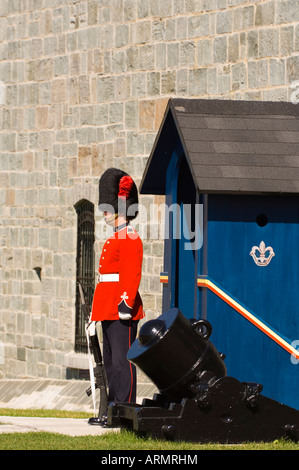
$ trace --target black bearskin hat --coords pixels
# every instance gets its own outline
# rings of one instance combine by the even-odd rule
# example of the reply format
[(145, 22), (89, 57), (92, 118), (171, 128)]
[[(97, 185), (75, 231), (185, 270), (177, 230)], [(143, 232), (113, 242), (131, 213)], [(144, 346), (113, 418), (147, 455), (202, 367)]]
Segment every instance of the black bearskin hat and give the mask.
[(119, 169), (113, 168), (109, 168), (102, 175), (99, 182), (99, 206), (100, 210), (110, 212), (114, 211), (115, 214), (123, 214), (128, 220), (132, 220), (138, 215), (138, 193), (136, 185), (132, 178), (125, 172)]

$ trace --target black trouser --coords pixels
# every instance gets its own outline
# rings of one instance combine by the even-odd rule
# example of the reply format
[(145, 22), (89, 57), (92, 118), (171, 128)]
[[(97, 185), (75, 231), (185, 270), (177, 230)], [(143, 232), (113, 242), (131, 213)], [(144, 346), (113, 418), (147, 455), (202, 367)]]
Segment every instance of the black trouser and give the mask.
[(101, 322), (103, 334), (103, 358), (109, 389), (108, 402), (130, 402), (132, 403), (136, 401), (136, 369), (134, 365), (127, 360), (126, 355), (137, 334), (138, 320), (118, 320), (110, 321), (106, 320)]

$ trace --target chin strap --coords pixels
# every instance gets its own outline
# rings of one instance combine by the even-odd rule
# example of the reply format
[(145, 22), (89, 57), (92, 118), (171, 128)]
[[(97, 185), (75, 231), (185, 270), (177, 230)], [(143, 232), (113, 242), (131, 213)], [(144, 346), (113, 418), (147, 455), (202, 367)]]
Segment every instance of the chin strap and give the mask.
[(109, 218), (105, 218), (105, 222), (108, 224), (112, 222), (117, 219), (118, 215), (119, 214), (114, 214)]

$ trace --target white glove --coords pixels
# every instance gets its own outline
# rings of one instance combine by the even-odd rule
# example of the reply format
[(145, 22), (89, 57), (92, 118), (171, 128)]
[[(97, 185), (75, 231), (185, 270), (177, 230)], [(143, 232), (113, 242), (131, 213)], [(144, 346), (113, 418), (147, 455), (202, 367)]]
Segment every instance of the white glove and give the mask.
[(118, 313), (120, 320), (130, 320), (132, 317), (133, 316), (129, 313), (124, 313), (118, 312)]

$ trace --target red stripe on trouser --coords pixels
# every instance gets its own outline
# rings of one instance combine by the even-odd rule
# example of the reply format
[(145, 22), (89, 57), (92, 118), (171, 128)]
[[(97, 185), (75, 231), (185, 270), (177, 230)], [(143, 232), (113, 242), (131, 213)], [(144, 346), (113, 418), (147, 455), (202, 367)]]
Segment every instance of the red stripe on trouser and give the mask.
[[(131, 380), (131, 385), (129, 397), (129, 403), (131, 402), (131, 398), (133, 389), (133, 374), (132, 365), (133, 364), (129, 363), (130, 368)], [(129, 334), (129, 349), (131, 346), (131, 321), (130, 319)]]

